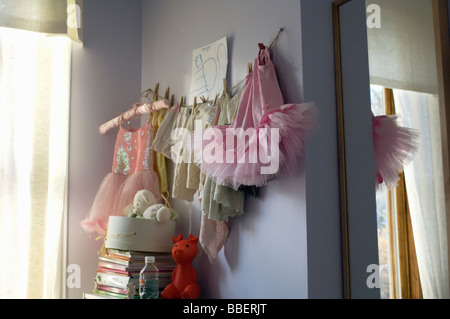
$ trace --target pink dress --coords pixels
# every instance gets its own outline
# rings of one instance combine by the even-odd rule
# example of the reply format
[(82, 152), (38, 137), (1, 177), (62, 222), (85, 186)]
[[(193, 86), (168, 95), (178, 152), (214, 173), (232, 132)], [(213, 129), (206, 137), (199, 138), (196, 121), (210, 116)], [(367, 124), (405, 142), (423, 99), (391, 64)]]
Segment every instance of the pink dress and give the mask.
[(137, 191), (144, 189), (151, 191), (154, 195), (158, 202), (161, 202), (161, 196), (159, 186), (158, 175), (154, 169), (155, 155), (151, 147), (155, 131), (150, 122), (148, 122), (139, 129), (127, 130), (120, 126), (116, 140), (113, 163), (111, 172), (107, 174), (101, 183), (87, 218), (81, 222), (82, 228), (88, 233), (96, 232), (100, 234), (104, 234), (108, 221), (109, 216), (113, 215), (118, 216), (122, 216), (124, 207), (133, 203), (134, 197)]
[(291, 172), (299, 163), (299, 158), (304, 155), (305, 143), (308, 133), (316, 124), (317, 110), (313, 103), (293, 104), (285, 104), (283, 98), (273, 64), (270, 58), (269, 49), (261, 45), (259, 54), (255, 61), (253, 70), (245, 79), (240, 102), (236, 116), (230, 126), (222, 125), (214, 126), (207, 134), (203, 133), (203, 138), (196, 133), (193, 138), (194, 159), (205, 175), (210, 176), (216, 183), (229, 186), (237, 190), (242, 185), (259, 187), (265, 185), (267, 181), (283, 173)]

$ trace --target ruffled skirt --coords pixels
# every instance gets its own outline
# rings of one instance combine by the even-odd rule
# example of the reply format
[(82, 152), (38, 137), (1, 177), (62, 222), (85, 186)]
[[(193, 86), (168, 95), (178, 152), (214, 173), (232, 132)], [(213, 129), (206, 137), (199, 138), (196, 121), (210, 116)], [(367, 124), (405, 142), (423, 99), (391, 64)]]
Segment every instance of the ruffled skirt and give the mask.
[(258, 127), (243, 129), (230, 126), (215, 126), (199, 132), (192, 132), (190, 140), (190, 146), (194, 151), (194, 160), (204, 174), (211, 177), (218, 184), (225, 185), (237, 190), (243, 185), (260, 187), (265, 185), (272, 178), (291, 171), (297, 167), (299, 160), (305, 153), (305, 144), (309, 131), (316, 126), (317, 110), (313, 103), (305, 103), (301, 104), (287, 104), (280, 107), (263, 115)]
[(151, 191), (154, 195), (158, 203), (162, 202), (159, 186), (158, 177), (156, 171), (142, 171), (129, 175), (122, 175), (111, 172), (107, 174), (101, 183), (96, 195), (92, 206), (86, 219), (81, 222), (81, 226), (83, 230), (89, 233), (93, 233), (104, 234), (107, 227), (109, 216), (123, 216), (123, 211), (126, 206), (133, 203), (134, 197), (137, 191), (144, 189)]
[(388, 116), (373, 116), (373, 132), (374, 154), (376, 181), (375, 179), (377, 189), (384, 183), (389, 190), (396, 187), (399, 177), (399, 173), (403, 171), (403, 165), (407, 164), (411, 159), (417, 147), (416, 142), (418, 134), (415, 130), (409, 128), (403, 127), (398, 124), (398, 118), (394, 115)]

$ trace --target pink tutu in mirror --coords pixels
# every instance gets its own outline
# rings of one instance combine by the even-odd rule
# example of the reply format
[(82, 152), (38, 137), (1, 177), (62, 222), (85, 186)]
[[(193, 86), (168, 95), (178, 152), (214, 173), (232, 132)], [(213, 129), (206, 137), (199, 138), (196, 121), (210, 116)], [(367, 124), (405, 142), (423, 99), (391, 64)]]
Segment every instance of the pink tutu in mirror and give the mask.
[(403, 165), (407, 164), (412, 159), (417, 147), (416, 142), (418, 134), (415, 130), (402, 126), (398, 124), (398, 117), (395, 115), (372, 116), (373, 133), (374, 155), (376, 180), (375, 181), (377, 189), (384, 183), (388, 189), (392, 189), (396, 187), (399, 179), (399, 175), (403, 170)]

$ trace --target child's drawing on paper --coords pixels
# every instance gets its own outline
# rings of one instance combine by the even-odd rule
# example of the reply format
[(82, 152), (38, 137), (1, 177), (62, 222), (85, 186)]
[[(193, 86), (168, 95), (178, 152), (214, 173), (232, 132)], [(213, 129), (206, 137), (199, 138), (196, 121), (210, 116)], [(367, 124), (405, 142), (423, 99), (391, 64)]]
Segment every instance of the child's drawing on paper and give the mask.
[(217, 93), (221, 93), (223, 90), (223, 80), (226, 76), (227, 66), (228, 62), (227, 55), (227, 48), (226, 37), (225, 37), (213, 43), (193, 51), (191, 85), (190, 96), (191, 101), (195, 97), (200, 97), (202, 96), (208, 99), (212, 97)]

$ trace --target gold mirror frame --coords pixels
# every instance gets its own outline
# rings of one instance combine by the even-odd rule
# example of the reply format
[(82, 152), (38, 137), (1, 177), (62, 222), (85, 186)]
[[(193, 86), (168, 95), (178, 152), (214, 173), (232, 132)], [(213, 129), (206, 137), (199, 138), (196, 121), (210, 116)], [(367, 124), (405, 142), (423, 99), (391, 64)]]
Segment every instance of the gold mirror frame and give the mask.
[[(433, 0), (433, 8), (438, 78), (439, 98), (440, 108), (441, 130), (444, 178), (445, 205), (447, 218), (447, 232), (449, 255), (450, 256), (450, 156), (450, 125), (446, 124), (450, 122), (450, 42), (448, 9), (446, 0)], [(341, 214), (342, 250), (343, 274), (343, 286), (344, 298), (348, 299), (353, 297), (351, 291), (350, 247), (348, 213), (346, 161), (344, 114), (343, 88), (341, 56), (341, 45), (340, 22), (339, 10), (341, 6), (353, 0), (335, 0), (332, 5), (334, 33), (335, 65), (336, 90), (338, 142), (339, 150), (339, 162)]]
[(340, 194), (341, 229), (343, 274), (343, 282), (344, 298), (350, 298), (350, 275), (348, 223), (347, 194), (346, 168), (345, 161), (345, 135), (343, 115), (344, 110), (343, 95), (341, 52), (340, 20), (339, 11), (340, 6), (352, 0), (338, 0), (333, 3), (333, 13), (335, 64), (336, 90), (337, 118), (338, 141), (339, 151), (339, 172)]

